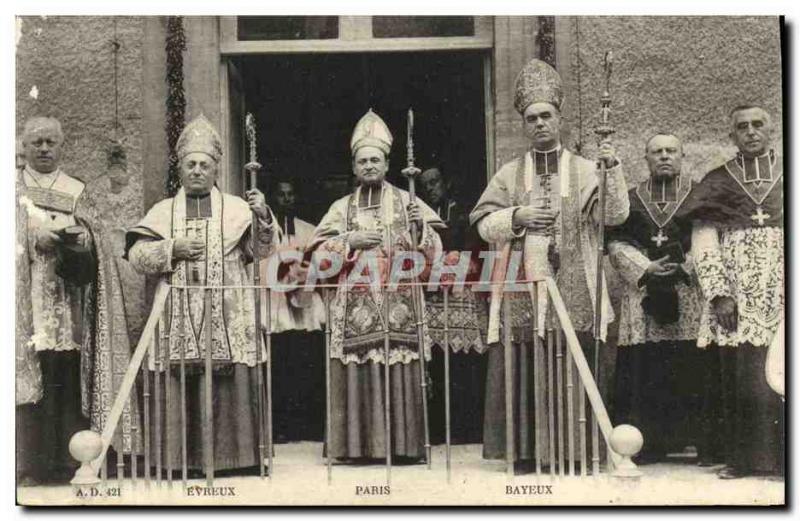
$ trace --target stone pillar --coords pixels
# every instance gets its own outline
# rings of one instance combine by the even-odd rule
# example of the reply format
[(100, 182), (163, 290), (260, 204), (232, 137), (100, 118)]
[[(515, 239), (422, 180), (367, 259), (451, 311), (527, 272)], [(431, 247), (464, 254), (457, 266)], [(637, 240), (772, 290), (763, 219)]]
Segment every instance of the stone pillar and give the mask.
[(513, 107), (514, 83), (517, 75), (526, 62), (535, 56), (535, 46), (537, 23), (536, 17), (519, 17), (497, 16), (494, 20), (494, 34), (495, 42), (493, 60), (495, 138), (495, 170), (507, 162), (521, 155), (526, 148), (527, 144), (522, 133), (521, 118)]
[(142, 102), (143, 128), (147, 129), (143, 137), (144, 154), (143, 159), (143, 199), (145, 211), (166, 196), (166, 179), (168, 167), (168, 151), (165, 126), (166, 122), (166, 101), (167, 95), (166, 72), (166, 17), (153, 17), (144, 17), (143, 59), (142, 66)]
[(187, 105), (186, 118), (187, 122), (203, 113), (218, 130), (221, 123), (220, 106), (220, 57), (218, 17), (208, 16), (188, 16), (183, 18), (186, 38), (186, 49), (184, 57), (184, 77)]

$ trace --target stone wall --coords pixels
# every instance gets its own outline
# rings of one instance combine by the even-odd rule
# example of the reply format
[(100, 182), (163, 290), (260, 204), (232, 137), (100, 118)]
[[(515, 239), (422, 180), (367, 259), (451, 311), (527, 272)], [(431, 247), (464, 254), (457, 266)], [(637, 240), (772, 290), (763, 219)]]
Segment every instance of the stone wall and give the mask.
[(775, 143), (780, 150), (782, 135), (782, 92), (780, 27), (778, 17), (618, 17), (565, 17), (559, 20), (556, 30), (557, 46), (569, 63), (558, 63), (566, 82), (567, 103), (565, 113), (571, 128), (570, 144), (582, 143), (584, 153), (592, 157), (596, 149), (596, 138), (593, 131), (599, 120), (600, 97), (603, 87), (603, 55), (606, 50), (613, 52), (613, 70), (611, 82), (612, 106), (611, 121), (617, 132), (612, 138), (626, 167), (629, 182), (647, 177), (647, 166), (643, 157), (646, 138), (659, 131), (675, 132), (685, 143), (685, 165), (697, 179), (735, 153), (729, 138), (728, 112), (735, 106), (746, 102), (761, 104), (772, 114), (775, 125)]
[[(16, 126), (20, 137), (26, 119), (33, 116), (53, 116), (61, 121), (65, 137), (61, 166), (66, 173), (84, 181), (92, 196), (100, 199), (117, 256), (122, 254), (123, 229), (134, 224), (142, 216), (143, 204), (142, 162), (144, 157), (142, 118), (142, 57), (143, 19), (139, 17), (93, 17), (49, 16), (45, 17), (21, 17), (17, 19), (16, 78)], [(124, 139), (127, 155), (129, 178), (128, 185), (118, 194), (110, 194), (105, 173), (106, 158), (105, 151), (110, 138), (114, 136), (115, 112), (120, 125), (119, 136)], [(126, 304), (133, 334), (138, 337), (144, 316), (144, 287), (141, 278), (120, 258), (120, 267), (126, 287)], [(113, 45), (114, 39), (120, 44), (116, 64), (116, 90)]]
[(517, 76), (522, 67), (531, 59), (539, 56), (536, 44), (536, 35), (538, 25), (536, 17), (495, 17), (494, 26), (493, 73), (494, 115), (494, 161), (495, 169), (489, 173), (490, 178), (500, 166), (520, 156), (526, 149), (527, 143), (522, 133), (521, 118), (513, 106), (514, 84)]
[[(54, 116), (61, 121), (66, 139), (61, 166), (66, 172), (88, 183), (105, 171), (104, 145), (113, 134), (115, 113), (114, 62), (112, 45), (115, 35), (120, 43), (117, 62), (118, 110), (121, 133), (125, 138), (132, 184), (140, 186), (137, 193), (141, 193), (142, 133), (141, 122), (141, 61), (142, 18), (125, 17), (20, 17), (21, 33), (16, 52), (16, 78), (17, 128), (21, 132), (27, 117), (38, 115)], [(30, 96), (34, 86), (39, 97)]]
[[(598, 122), (603, 53), (609, 49), (615, 55), (612, 82), (612, 123), (618, 131), (613, 137), (631, 183), (647, 175), (642, 151), (647, 137), (657, 131), (672, 131), (685, 141), (686, 166), (697, 178), (732, 154), (727, 115), (730, 107), (745, 102), (761, 103), (774, 115), (776, 144), (782, 139), (780, 26), (776, 17), (557, 17), (555, 28), (557, 66), (565, 81), (567, 143), (589, 157), (595, 154), (596, 142), (593, 130)], [(166, 171), (164, 53), (165, 17), (22, 17), (18, 19), (16, 70), (17, 129), (21, 131), (25, 119), (34, 115), (50, 115), (61, 119), (66, 137), (63, 159), (63, 170), (91, 184), (101, 196), (104, 188), (105, 146), (114, 129), (115, 99), (112, 41), (115, 35), (120, 44), (117, 66), (117, 112), (128, 153), (129, 185), (122, 194), (109, 200), (118, 211), (108, 211), (109, 222), (118, 232), (163, 196)], [(495, 113), (489, 125), (494, 131), (487, 139), (494, 144), (494, 163), (496, 167), (519, 155), (525, 148), (520, 119), (512, 105), (514, 78), (527, 60), (539, 54), (537, 38), (540, 29), (538, 17), (495, 17), (492, 83)], [(219, 65), (217, 20), (212, 17), (185, 17), (187, 49), (185, 56), (187, 120), (203, 112), (227, 135), (229, 123), (219, 100), (228, 96), (218, 79)], [(146, 314), (144, 285), (121, 263), (126, 278), (128, 309), (134, 331), (138, 331)]]
[[(564, 110), (566, 144), (587, 157), (595, 157), (597, 140), (594, 130), (600, 119), (600, 97), (604, 89), (603, 58), (605, 51), (612, 51), (611, 124), (617, 129), (612, 140), (623, 163), (629, 187), (648, 176), (644, 152), (645, 141), (655, 132), (672, 132), (684, 141), (684, 169), (697, 179), (729, 158), (736, 150), (727, 135), (730, 131), (728, 113), (734, 106), (745, 103), (762, 104), (772, 115), (775, 123), (774, 142), (779, 151), (782, 143), (782, 92), (780, 27), (778, 17), (610, 17), (556, 17), (556, 41), (557, 67), (564, 81), (566, 100)], [(614, 378), (615, 348), (601, 351), (601, 388), (605, 397), (609, 397)], [(606, 272), (614, 307), (618, 306), (621, 281), (607, 261)], [(617, 321), (609, 329), (609, 346), (616, 346)], [(613, 410), (613, 403), (607, 398), (607, 404)]]

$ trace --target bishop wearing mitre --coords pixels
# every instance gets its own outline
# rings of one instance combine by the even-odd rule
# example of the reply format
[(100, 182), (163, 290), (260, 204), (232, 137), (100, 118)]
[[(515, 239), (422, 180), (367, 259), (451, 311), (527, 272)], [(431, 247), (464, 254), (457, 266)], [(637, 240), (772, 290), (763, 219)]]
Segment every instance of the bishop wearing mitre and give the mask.
[[(384, 365), (388, 362), (390, 376), (391, 450), (394, 461), (415, 462), (425, 455), (420, 356), (430, 357), (430, 336), (424, 331), (424, 346), (419, 345), (417, 327), (424, 327), (424, 316), (418, 317), (409, 285), (389, 292), (384, 287), (392, 257), (412, 250), (411, 225), (415, 221), (421, 231), (418, 250), (429, 264), (441, 254), (441, 241), (435, 229), (444, 226), (438, 215), (422, 201), (411, 202), (409, 193), (387, 182), (392, 136), (382, 119), (370, 110), (357, 124), (351, 140), (352, 168), (358, 184), (354, 192), (334, 202), (317, 227), (308, 247), (311, 252), (320, 251), (343, 259), (343, 266), (335, 281), (338, 285), (331, 307), (331, 383), (332, 425), (327, 447), (332, 457), (343, 459), (376, 459), (386, 457)], [(347, 281), (353, 272), (363, 273), (373, 282), (352, 286)], [(389, 361), (384, 355), (385, 328), (389, 328)]]
[[(251, 243), (253, 212), (258, 216), (259, 225), (255, 244), (262, 259), (274, 248), (274, 224), (262, 193), (255, 189), (246, 192), (246, 200), (223, 192), (215, 185), (222, 152), (221, 138), (202, 114), (185, 126), (175, 148), (180, 162), (181, 187), (176, 195), (156, 203), (139, 223), (126, 233), (126, 256), (138, 271), (167, 281), (173, 285), (166, 309), (167, 324), (161, 345), (161, 358), (151, 362), (151, 369), (165, 371), (173, 402), (166, 414), (167, 426), (160, 444), (166, 457), (168, 446), (173, 470), (181, 467), (181, 426), (177, 398), (180, 394), (179, 361), (183, 357), (186, 369), (187, 447), (188, 468), (196, 470), (202, 469), (203, 456), (202, 427), (205, 416), (204, 373), (207, 339), (210, 334), (213, 366), (213, 407), (211, 413), (214, 437), (214, 469), (219, 470), (258, 466), (258, 395), (257, 374), (266, 358), (265, 350), (257, 354), (255, 312), (252, 290), (241, 287), (250, 285), (253, 254)], [(210, 321), (206, 319), (206, 306), (210, 306)], [(211, 287), (210, 298), (206, 298), (206, 287)]]

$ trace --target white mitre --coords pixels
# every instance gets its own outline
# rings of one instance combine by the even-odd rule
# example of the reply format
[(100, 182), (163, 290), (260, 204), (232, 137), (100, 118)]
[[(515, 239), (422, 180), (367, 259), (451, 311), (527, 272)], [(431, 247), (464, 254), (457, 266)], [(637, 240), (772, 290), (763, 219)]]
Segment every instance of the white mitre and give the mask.
[(355, 127), (351, 140), (351, 153), (354, 155), (359, 148), (366, 146), (376, 147), (382, 151), (388, 157), (393, 140), (393, 137), (384, 121), (375, 113), (370, 109), (358, 122)]
[(222, 143), (219, 135), (209, 120), (202, 114), (201, 114), (186, 125), (177, 142), (176, 147), (177, 156), (181, 158), (190, 153), (197, 152), (201, 152), (208, 155), (218, 162), (221, 158), (223, 154)]

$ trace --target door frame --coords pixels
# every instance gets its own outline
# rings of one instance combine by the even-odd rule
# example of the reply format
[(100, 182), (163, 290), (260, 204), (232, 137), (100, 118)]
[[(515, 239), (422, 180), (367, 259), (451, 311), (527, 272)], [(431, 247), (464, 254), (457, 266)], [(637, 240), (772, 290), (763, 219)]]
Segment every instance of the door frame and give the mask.
[(486, 156), (486, 184), (495, 172), (495, 94), (494, 90), (495, 74), (495, 42), (494, 17), (475, 17), (475, 37), (389, 38), (373, 38), (364, 30), (371, 21), (371, 16), (340, 16), (340, 38), (327, 40), (259, 41), (236, 41), (236, 16), (219, 17), (220, 66), (219, 70), (220, 92), (220, 123), (222, 138), (228, 151), (233, 152), (235, 146), (239, 155), (230, 152), (220, 177), (220, 188), (230, 194), (232, 189), (241, 191), (241, 182), (236, 159), (244, 157), (244, 143), (232, 143), (238, 133), (231, 130), (231, 95), (229, 66), (238, 56), (258, 54), (304, 54), (411, 52), (472, 50), (482, 51), (483, 59), (484, 121)]
[(339, 16), (339, 37), (330, 39), (277, 40), (239, 41), (237, 34), (237, 16), (222, 16), (220, 20), (220, 52), (223, 56), (239, 54), (339, 53), (360, 52), (406, 52), (435, 50), (492, 49), (494, 42), (493, 17), (481, 16), (474, 17), (474, 36), (442, 37), (374, 38), (372, 34), (372, 16)]
[[(222, 56), (219, 69), (220, 83), (220, 130), (223, 143), (230, 152), (219, 177), (220, 188), (226, 193), (239, 193), (241, 189), (241, 174), (237, 160), (245, 157), (245, 147), (243, 142), (238, 138), (234, 144), (235, 136), (243, 134), (234, 132), (231, 126), (231, 91), (230, 82), (232, 81), (229, 64), (233, 62), (234, 55)], [(483, 56), (484, 129), (486, 149), (486, 184), (491, 179), (495, 172), (495, 113), (494, 72), (493, 57), (491, 53), (485, 52)]]

